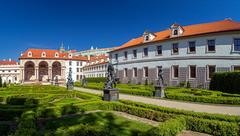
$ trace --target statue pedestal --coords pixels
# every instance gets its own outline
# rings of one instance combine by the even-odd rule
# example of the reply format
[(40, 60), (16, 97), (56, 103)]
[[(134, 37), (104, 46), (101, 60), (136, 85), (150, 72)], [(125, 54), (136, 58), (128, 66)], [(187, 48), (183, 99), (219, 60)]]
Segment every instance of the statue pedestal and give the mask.
[(155, 86), (155, 97), (159, 97), (164, 98), (165, 96), (164, 87), (162, 86), (157, 86), (159, 85)]
[(106, 101), (118, 101), (119, 99), (119, 93), (118, 89), (114, 88), (112, 89), (104, 89), (103, 92), (104, 90), (103, 100)]

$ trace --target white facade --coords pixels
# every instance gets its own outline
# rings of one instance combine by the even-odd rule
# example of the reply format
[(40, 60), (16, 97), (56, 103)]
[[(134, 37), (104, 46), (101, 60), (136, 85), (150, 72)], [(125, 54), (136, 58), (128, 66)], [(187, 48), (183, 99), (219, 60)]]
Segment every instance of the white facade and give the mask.
[[(132, 68), (136, 68), (141, 70), (138, 80), (144, 80), (144, 67), (147, 67), (149, 70), (149, 74), (148, 79), (155, 80), (157, 77), (157, 69), (160, 65), (164, 69), (170, 70), (166, 72), (169, 74), (164, 76), (167, 78), (168, 85), (174, 85), (178, 84), (182, 81), (187, 81), (191, 80), (197, 84), (197, 82), (204, 82), (203, 84), (209, 82), (208, 71), (208, 66), (215, 66), (216, 69), (215, 72), (238, 70), (240, 66), (240, 50), (234, 50), (234, 39), (240, 39), (240, 31), (237, 32), (227, 32), (214, 34), (210, 34), (199, 36), (194, 36), (186, 38), (178, 38), (159, 42), (151, 43), (147, 43), (143, 45), (139, 45), (111, 52), (111, 61), (116, 67), (119, 72), (120, 79), (124, 82), (127, 82), (127, 80), (134, 80)], [(215, 51), (208, 51), (208, 40), (215, 40)], [(189, 66), (196, 66), (196, 76), (193, 80), (190, 76)], [(173, 66), (179, 66), (178, 72), (179, 76), (177, 79), (173, 78)], [(191, 41), (195, 41), (195, 52), (190, 52), (189, 45)], [(178, 44), (178, 53), (174, 54), (173, 51), (173, 46), (174, 42)], [(121, 76), (126, 68), (129, 70), (130, 74), (128, 74), (128, 77)], [(162, 54), (158, 55), (157, 50), (157, 46), (161, 46), (162, 50)], [(148, 56), (144, 56), (144, 48), (147, 48), (148, 52)], [(137, 50), (137, 57), (134, 57), (133, 50)], [(199, 71), (206, 73), (203, 76), (203, 73), (199, 74)], [(187, 70), (181, 70), (180, 68), (187, 68)], [(205, 68), (205, 70), (201, 71), (200, 68)], [(118, 59), (115, 58), (117, 53)], [(126, 53), (127, 51), (127, 58), (125, 57)]]
[(0, 65), (0, 75), (2, 79), (2, 83), (6, 82), (7, 83), (19, 83), (20, 77), (20, 66), (18, 64), (12, 65), (13, 64), (9, 65)]
[(83, 68), (86, 64), (86, 62), (84, 61), (68, 60), (66, 62), (65, 60), (66, 66), (66, 74), (65, 72), (66, 77), (66, 79), (69, 73), (69, 70), (71, 67), (72, 71), (72, 77), (74, 81), (78, 81), (82, 79), (84, 74), (83, 72)]

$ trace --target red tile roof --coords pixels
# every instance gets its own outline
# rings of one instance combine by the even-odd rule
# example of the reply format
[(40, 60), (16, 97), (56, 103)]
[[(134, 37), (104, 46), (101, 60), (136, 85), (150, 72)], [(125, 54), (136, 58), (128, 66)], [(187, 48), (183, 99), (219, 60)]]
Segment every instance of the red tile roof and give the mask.
[[(51, 59), (68, 60), (74, 60), (87, 61), (87, 57), (81, 56), (74, 56), (70, 57), (69, 54), (72, 53), (76, 52), (76, 50), (73, 50), (69, 52), (61, 52), (58, 50), (42, 49), (29, 49), (23, 53), (20, 57), (19, 59)], [(42, 57), (42, 53), (44, 52), (46, 53), (46, 57)], [(28, 56), (29, 51), (30, 52), (32, 53), (32, 57)], [(55, 57), (55, 53), (59, 53), (58, 54), (59, 57)]]
[[(154, 33), (155, 37), (156, 36), (151, 42), (154, 42), (167, 40), (177, 38), (193, 36), (205, 34), (215, 33), (220, 32), (235, 31), (239, 31), (240, 29), (240, 23), (227, 19), (226, 20), (214, 22), (208, 23), (191, 25), (182, 27), (184, 31), (182, 35), (177, 37), (170, 37), (171, 31), (170, 29)], [(140, 37), (133, 39), (118, 47), (114, 50), (112, 51), (115, 51), (138, 45), (144, 44), (144, 40), (142, 35), (141, 37)]]
[(0, 60), (0, 65), (17, 65), (19, 63), (17, 61), (13, 60)]
[(100, 56), (96, 56), (90, 57), (90, 60), (88, 62), (86, 67), (96, 65), (104, 64), (108, 63), (109, 59), (108, 61), (109, 57), (110, 56), (104, 55), (98, 55)]

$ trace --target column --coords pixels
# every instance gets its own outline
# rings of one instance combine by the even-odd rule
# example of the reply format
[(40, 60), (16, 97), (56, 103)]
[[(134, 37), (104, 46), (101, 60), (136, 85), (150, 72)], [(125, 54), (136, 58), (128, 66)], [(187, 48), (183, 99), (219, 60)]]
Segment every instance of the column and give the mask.
[(35, 79), (36, 81), (39, 80), (39, 68), (37, 66), (35, 69)]
[(21, 76), (22, 80), (21, 78), (22, 81), (20, 82), (24, 83), (25, 77), (25, 75), (24, 68), (21, 68)]
[(61, 67), (61, 77), (65, 82), (66, 80), (67, 77), (65, 77), (65, 67)]
[(52, 79), (53, 80), (54, 80), (52, 76), (52, 66), (49, 66), (48, 69), (48, 76), (51, 82)]

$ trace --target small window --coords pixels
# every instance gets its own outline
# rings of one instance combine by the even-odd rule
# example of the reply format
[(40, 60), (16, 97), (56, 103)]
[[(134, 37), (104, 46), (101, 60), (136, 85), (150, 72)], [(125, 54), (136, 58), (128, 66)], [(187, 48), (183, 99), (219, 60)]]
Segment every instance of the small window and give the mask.
[(233, 70), (236, 71), (240, 71), (240, 66), (233, 66)]
[(238, 39), (234, 39), (234, 51), (240, 51), (240, 38), (236, 38)]
[(137, 58), (137, 50), (133, 50), (133, 58)]
[(174, 30), (173, 33), (173, 35), (178, 35), (178, 30)]
[(192, 65), (190, 66), (189, 67), (190, 78), (196, 78), (196, 66)]
[(117, 62), (118, 58), (118, 54), (115, 54), (115, 59)]
[(133, 68), (133, 77), (137, 77), (137, 68), (135, 68), (137, 67)]
[(11, 71), (12, 70), (8, 70), (9, 74)]
[(215, 52), (215, 40), (208, 40), (207, 42), (207, 46), (208, 52)]
[(195, 53), (196, 52), (196, 48), (195, 41), (191, 41), (190, 43), (189, 41), (189, 53)]
[(128, 75), (128, 69), (126, 68), (124, 68), (124, 77), (127, 77)]
[(160, 45), (158, 46), (157, 47), (157, 55), (162, 55), (162, 46)]
[(77, 66), (79, 66), (79, 62), (77, 62)]
[(41, 56), (44, 57), (46, 57), (46, 53), (44, 52), (42, 52)]
[(174, 54), (178, 54), (179, 50), (178, 47), (179, 49), (178, 44), (179, 43), (173, 43), (172, 46), (172, 53)]
[(128, 57), (128, 52), (126, 50), (124, 53), (124, 58), (127, 59)]
[(148, 77), (148, 67), (144, 67), (144, 77)]
[(32, 57), (32, 52), (28, 52), (28, 57)]
[(59, 57), (59, 54), (57, 53), (55, 53), (55, 57)]
[(210, 79), (211, 79), (212, 75), (216, 72), (216, 66), (214, 65), (208, 65), (207, 68), (208, 68), (207, 73), (207, 78)]
[(149, 41), (149, 35), (146, 35), (145, 37), (145, 41)]
[(175, 79), (179, 77), (179, 66), (175, 65), (177, 66), (173, 66), (172, 69), (172, 75), (173, 73), (172, 77)]
[(79, 72), (79, 68), (77, 68), (77, 72)]
[(146, 57), (148, 56), (148, 48), (144, 48), (143, 51), (143, 56)]
[(69, 66), (73, 65), (72, 64), (72, 61), (69, 61)]

